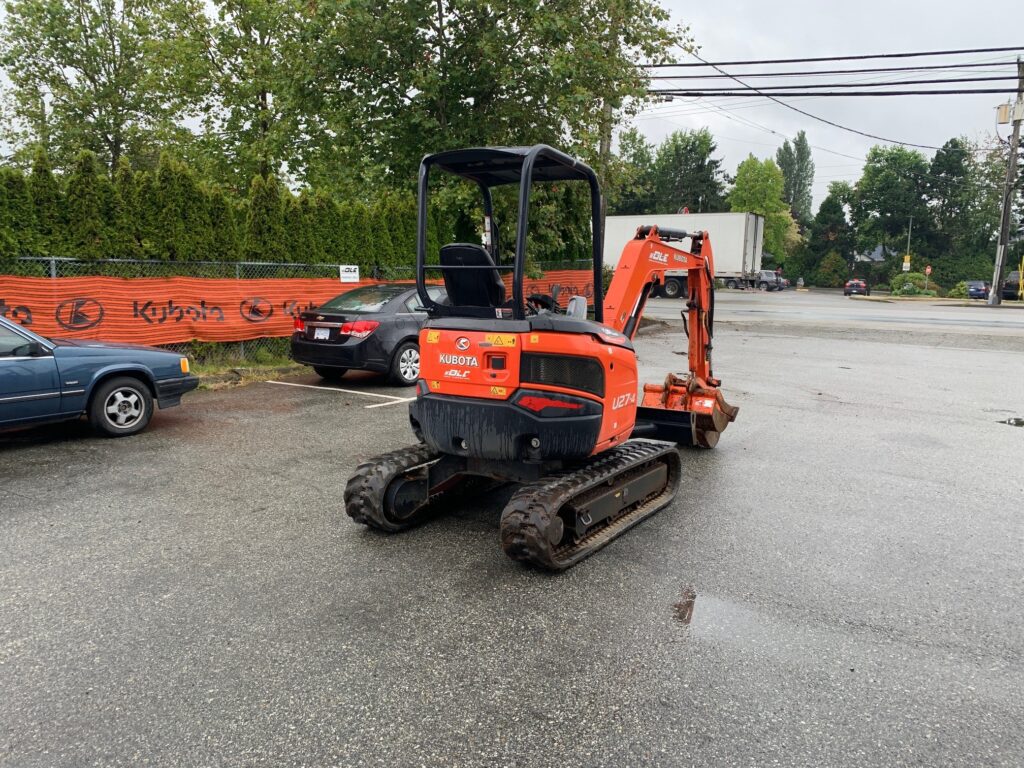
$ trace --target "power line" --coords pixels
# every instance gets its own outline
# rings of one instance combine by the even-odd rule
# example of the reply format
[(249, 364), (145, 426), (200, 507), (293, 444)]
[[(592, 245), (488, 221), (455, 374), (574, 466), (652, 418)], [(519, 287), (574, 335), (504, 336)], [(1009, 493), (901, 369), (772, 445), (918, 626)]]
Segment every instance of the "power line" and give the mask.
[[(997, 94), (1009, 93), (1016, 89), (1003, 89), (995, 88), (989, 89), (977, 88), (975, 89), (951, 89), (884, 91), (809, 92), (805, 91), (784, 92), (773, 94), (778, 97), (849, 97), (894, 96), (947, 95)], [(765, 94), (760, 91), (690, 91), (668, 90), (649, 90), (648, 94), (693, 97), (721, 97), (738, 98), (760, 96), (772, 98), (772, 94)], [(923, 146), (876, 137), (872, 137), (887, 142), (912, 146)], [(836, 124), (837, 127), (857, 133), (858, 131)], [(812, 115), (807, 115), (825, 122), (829, 121)], [(937, 147), (925, 146), (922, 148), (935, 149)], [(790, 108), (799, 110), (789, 105), (784, 105)]]
[(693, 53), (702, 63), (660, 64), (648, 64), (640, 65), (648, 68), (680, 67), (723, 66), (771, 64), (805, 63), (814, 62), (841, 61), (919, 57), (999, 52), (1012, 52), (1024, 50), (1022, 46), (1001, 47), (936, 51), (857, 55), (764, 60), (729, 61), (710, 63)]
[[(1012, 81), (1016, 83), (1017, 79), (1015, 75), (997, 76), (958, 78), (935, 78), (920, 80), (907, 80), (865, 83), (861, 82), (843, 83), (801, 83), (785, 85), (765, 85), (757, 86), (759, 90), (815, 89), (832, 88), (882, 87), (912, 85), (1002, 81)], [(717, 88), (721, 86), (705, 86), (702, 90)], [(689, 86), (690, 91), (698, 86)], [(1016, 89), (1010, 87), (1011, 91)]]
[[(892, 67), (849, 69), (806, 71), (791, 71), (760, 73), (743, 73), (744, 78), (753, 78), (830, 75), (859, 74), (874, 74), (896, 72), (911, 72), (941, 70), (985, 69), (1004, 66), (1014, 66), (1013, 60), (1005, 62), (984, 62), (957, 64), (917, 66), (911, 67)], [(730, 77), (728, 75), (716, 74), (681, 75), (664, 75), (650, 74), (650, 78), (662, 80), (703, 79), (718, 79)]]
[(937, 150), (938, 148), (931, 145), (923, 145), (893, 140), (866, 132), (844, 126), (833, 121), (823, 118), (791, 105), (770, 94), (761, 93), (757, 88), (748, 84), (724, 71), (719, 65), (707, 62), (694, 52), (692, 55), (705, 65), (710, 66), (723, 75), (727, 75), (742, 86), (752, 90), (782, 106), (812, 119), (848, 132), (888, 143), (919, 148)]

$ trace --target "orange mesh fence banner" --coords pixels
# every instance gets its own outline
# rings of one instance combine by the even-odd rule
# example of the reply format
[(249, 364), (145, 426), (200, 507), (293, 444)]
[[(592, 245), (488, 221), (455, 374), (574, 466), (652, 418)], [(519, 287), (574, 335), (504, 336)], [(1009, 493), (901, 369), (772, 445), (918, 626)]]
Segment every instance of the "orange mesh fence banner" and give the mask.
[[(146, 278), (88, 277), (54, 278), (0, 276), (0, 314), (46, 336), (94, 339), (156, 345), (192, 341), (239, 341), (265, 337), (282, 337), (291, 335), (294, 317), (301, 311), (315, 308), (340, 293), (379, 282), (368, 280), (345, 284), (330, 279), (282, 278), (278, 279)], [(560, 302), (564, 304), (571, 295), (593, 296), (592, 274), (587, 271), (549, 271), (542, 280), (526, 280), (525, 293), (550, 293), (554, 285), (561, 286)]]

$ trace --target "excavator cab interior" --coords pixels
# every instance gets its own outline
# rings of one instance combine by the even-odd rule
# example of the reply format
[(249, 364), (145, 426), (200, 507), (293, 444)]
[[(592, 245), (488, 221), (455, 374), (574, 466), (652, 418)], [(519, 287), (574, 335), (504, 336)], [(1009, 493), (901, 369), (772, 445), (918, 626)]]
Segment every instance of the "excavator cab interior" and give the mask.
[[(600, 218), (600, 189), (595, 171), (576, 159), (545, 145), (531, 147), (473, 148), (439, 153), (425, 157), (420, 167), (417, 254), (417, 284), (421, 303), (432, 317), (481, 317), (521, 320), (543, 308), (553, 312), (557, 306), (557, 297), (524, 294), (524, 286), (530, 197), (533, 184), (547, 182), (582, 182), (589, 186), (591, 201), (595, 320), (601, 322), (602, 298), (601, 288), (602, 248)], [(440, 248), (438, 264), (427, 264), (427, 218), (431, 177), (434, 170), (450, 174), (476, 185), (480, 191), (483, 211), (482, 243), (453, 243)], [(511, 184), (519, 185), (518, 212), (515, 234), (515, 248), (511, 263), (501, 263), (492, 189)], [(443, 277), (451, 305), (441, 305), (432, 301), (426, 292), (427, 279)], [(503, 276), (509, 277), (507, 290)]]

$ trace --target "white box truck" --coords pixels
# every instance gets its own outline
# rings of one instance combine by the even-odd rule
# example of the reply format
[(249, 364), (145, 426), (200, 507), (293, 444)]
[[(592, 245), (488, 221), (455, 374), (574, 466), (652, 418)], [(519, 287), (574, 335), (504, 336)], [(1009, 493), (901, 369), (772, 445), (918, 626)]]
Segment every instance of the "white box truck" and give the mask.
[[(763, 290), (776, 290), (782, 285), (773, 272), (761, 270), (764, 223), (763, 216), (751, 213), (699, 213), (686, 214), (607, 216), (605, 224), (603, 259), (605, 265), (615, 267), (626, 243), (635, 237), (637, 227), (645, 225), (660, 225), (692, 232), (705, 231), (709, 233), (715, 261), (715, 277), (724, 281), (728, 288), (757, 288)], [(669, 271), (660, 292), (663, 296), (676, 297), (685, 295), (686, 271)]]

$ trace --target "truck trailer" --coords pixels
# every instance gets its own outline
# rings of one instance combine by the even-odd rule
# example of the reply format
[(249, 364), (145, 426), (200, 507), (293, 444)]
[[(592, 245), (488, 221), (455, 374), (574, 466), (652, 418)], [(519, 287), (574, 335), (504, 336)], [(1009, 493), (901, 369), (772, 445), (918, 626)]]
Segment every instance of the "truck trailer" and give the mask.
[[(762, 251), (764, 231), (764, 216), (751, 213), (684, 213), (686, 214), (606, 216), (603, 256), (605, 266), (615, 267), (625, 243), (634, 238), (638, 227), (654, 224), (663, 227), (693, 232), (707, 231), (714, 245), (715, 277), (723, 281), (727, 288), (747, 288), (776, 291), (782, 283), (772, 273), (761, 270)], [(686, 296), (686, 271), (669, 270), (660, 289), (661, 295), (671, 298)]]

